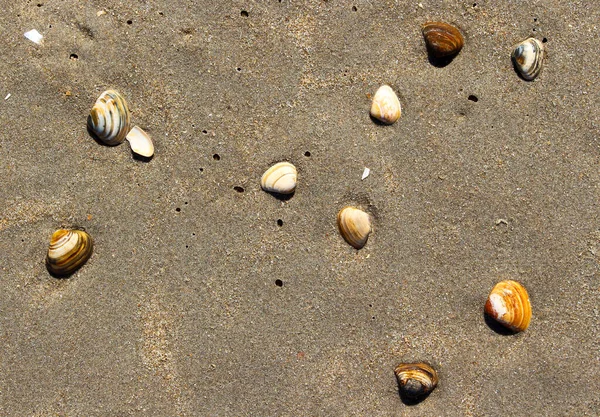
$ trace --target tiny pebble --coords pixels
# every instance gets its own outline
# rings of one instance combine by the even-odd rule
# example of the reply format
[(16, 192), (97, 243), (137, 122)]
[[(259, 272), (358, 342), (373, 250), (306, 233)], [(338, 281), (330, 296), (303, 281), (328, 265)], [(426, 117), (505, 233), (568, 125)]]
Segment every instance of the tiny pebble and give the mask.
[(11, 95), (9, 92), (4, 99), (5, 100), (9, 100), (7, 99), (11, 97)]

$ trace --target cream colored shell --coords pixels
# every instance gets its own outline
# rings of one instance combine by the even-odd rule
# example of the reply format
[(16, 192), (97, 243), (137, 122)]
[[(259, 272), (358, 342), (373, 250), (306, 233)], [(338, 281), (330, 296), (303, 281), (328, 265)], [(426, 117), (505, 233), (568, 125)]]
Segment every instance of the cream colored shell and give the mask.
[(340, 233), (347, 243), (357, 249), (361, 249), (366, 243), (371, 232), (371, 222), (369, 214), (359, 209), (348, 206), (339, 211), (337, 218), (337, 222)]
[(143, 130), (137, 126), (134, 126), (131, 131), (127, 134), (126, 138), (128, 141), (133, 152), (144, 157), (149, 158), (154, 155), (154, 148), (153, 143), (149, 135)]
[(373, 98), (370, 112), (371, 116), (385, 124), (393, 124), (401, 117), (401, 105), (397, 96), (390, 86), (386, 85), (382, 85), (376, 92)]
[(295, 190), (297, 182), (297, 171), (295, 166), (288, 162), (279, 162), (268, 169), (263, 175), (261, 179), (261, 186), (265, 191), (280, 194), (292, 194)]
[(89, 131), (99, 140), (108, 145), (117, 145), (123, 142), (130, 128), (130, 113), (126, 101), (120, 93), (114, 90), (107, 90), (101, 94), (95, 103), (91, 111), (87, 122)]

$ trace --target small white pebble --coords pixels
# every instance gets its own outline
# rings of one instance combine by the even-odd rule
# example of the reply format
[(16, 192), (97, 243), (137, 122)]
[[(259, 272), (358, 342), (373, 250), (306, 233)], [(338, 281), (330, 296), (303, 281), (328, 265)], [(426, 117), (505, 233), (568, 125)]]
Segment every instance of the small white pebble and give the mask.
[(96, 14), (98, 17), (106, 14), (106, 11), (105, 10), (101, 10), (96, 13)]
[(37, 44), (41, 44), (43, 37), (37, 30), (33, 29), (25, 33), (24, 36), (28, 39)]
[(361, 180), (363, 180), (367, 178), (370, 174), (370, 170), (369, 168), (365, 168), (363, 172)]
[(4, 99), (5, 100), (9, 100), (7, 99), (11, 97), (11, 95), (9, 92)]

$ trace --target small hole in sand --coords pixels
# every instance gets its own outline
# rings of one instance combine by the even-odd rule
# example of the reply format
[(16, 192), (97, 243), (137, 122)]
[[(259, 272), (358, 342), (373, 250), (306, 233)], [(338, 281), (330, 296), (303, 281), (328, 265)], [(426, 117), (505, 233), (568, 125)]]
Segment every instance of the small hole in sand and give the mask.
[(241, 14), (242, 17), (248, 17), (249, 15), (249, 14), (246, 10), (242, 10), (240, 14)]
[(276, 279), (275, 282), (276, 286), (281, 287), (283, 286), (283, 281), (279, 279)]
[(220, 155), (216, 154), (214, 154), (213, 157), (214, 160), (219, 161), (221, 159)]
[(474, 95), (469, 95), (468, 98), (468, 100), (474, 102), (478, 102), (479, 99)]
[(243, 187), (239, 186), (235, 186), (233, 187), (235, 191), (239, 193), (243, 193), (245, 191)]
[(280, 227), (284, 226), (283, 225), (283, 221), (282, 219), (278, 219), (277, 221), (277, 225)]

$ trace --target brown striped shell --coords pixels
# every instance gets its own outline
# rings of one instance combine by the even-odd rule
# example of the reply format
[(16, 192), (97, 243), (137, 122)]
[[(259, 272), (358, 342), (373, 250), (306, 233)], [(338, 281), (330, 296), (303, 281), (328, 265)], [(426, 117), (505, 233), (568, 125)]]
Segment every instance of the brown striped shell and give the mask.
[(93, 242), (91, 236), (83, 230), (72, 230), (60, 229), (53, 233), (51, 238), (46, 260), (46, 265), (49, 272), (56, 276), (67, 276), (73, 273), (79, 268), (88, 260), (92, 253), (93, 247)]
[(485, 313), (503, 326), (515, 332), (519, 332), (525, 330), (529, 325), (532, 313), (531, 306), (528, 294), (525, 288), (520, 283), (510, 280), (504, 280), (495, 285), (488, 297), (485, 307)]
[(337, 222), (340, 233), (345, 240), (356, 249), (361, 249), (366, 243), (371, 232), (371, 223), (370, 216), (365, 212), (356, 208), (348, 206), (339, 211), (337, 218)]
[(422, 31), (428, 51), (432, 56), (438, 59), (458, 55), (464, 44), (464, 38), (458, 29), (451, 25), (441, 22), (427, 22), (422, 27)]
[(120, 93), (114, 90), (107, 90), (101, 94), (95, 103), (89, 115), (87, 123), (89, 131), (97, 138), (104, 143), (108, 145), (117, 145), (123, 142), (130, 129), (130, 113), (126, 101)]
[(419, 363), (402, 363), (395, 368), (395, 373), (399, 386), (400, 394), (404, 397), (411, 399), (417, 399), (425, 397), (427, 395), (437, 386), (438, 380), (437, 372), (428, 364), (421, 362)]

